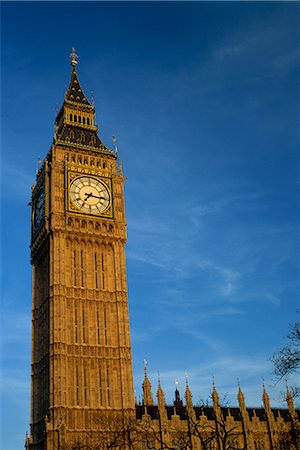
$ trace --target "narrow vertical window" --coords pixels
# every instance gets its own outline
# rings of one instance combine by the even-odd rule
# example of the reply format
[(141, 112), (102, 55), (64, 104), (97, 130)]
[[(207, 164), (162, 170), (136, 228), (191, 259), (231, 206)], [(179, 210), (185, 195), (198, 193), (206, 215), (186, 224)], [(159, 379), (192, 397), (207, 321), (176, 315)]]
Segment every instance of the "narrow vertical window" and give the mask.
[(73, 268), (74, 280), (73, 278), (74, 286), (78, 285), (77, 284), (77, 263), (76, 254), (76, 250), (74, 250), (73, 255)]
[(70, 114), (70, 115), (70, 119), (72, 122), (73, 118), (72, 114)]
[(94, 256), (94, 260), (95, 276), (95, 287), (97, 290), (99, 286), (98, 273), (98, 262), (97, 253), (95, 252)]
[(101, 368), (99, 368), (99, 402), (101, 407), (103, 404), (103, 398), (102, 385), (102, 381)]
[(106, 372), (107, 378), (107, 403), (108, 401), (107, 405), (110, 406), (111, 406), (110, 403), (110, 386), (109, 371), (108, 366)]
[(84, 308), (82, 308), (82, 333), (83, 343), (86, 343), (86, 324)]
[(81, 287), (84, 287), (84, 254), (83, 250), (81, 250), (80, 255), (80, 263), (81, 279)]
[(79, 371), (77, 365), (76, 367), (76, 371), (75, 378), (76, 378), (75, 382), (76, 388), (76, 404), (79, 405)]
[(75, 317), (75, 343), (78, 343), (78, 310), (76, 305), (75, 307), (75, 313), (74, 311)]
[(104, 328), (104, 333), (105, 345), (107, 345), (107, 321), (106, 314), (105, 303), (103, 306), (104, 322), (103, 324)]
[(88, 398), (87, 397), (87, 370), (85, 366), (84, 371), (84, 384), (83, 382), (84, 386), (84, 404), (87, 405)]
[(97, 319), (97, 343), (100, 344), (100, 317), (98, 309), (96, 313)]
[(104, 255), (102, 252), (101, 257), (101, 266), (102, 282), (102, 288), (104, 291), (105, 287), (105, 268)]

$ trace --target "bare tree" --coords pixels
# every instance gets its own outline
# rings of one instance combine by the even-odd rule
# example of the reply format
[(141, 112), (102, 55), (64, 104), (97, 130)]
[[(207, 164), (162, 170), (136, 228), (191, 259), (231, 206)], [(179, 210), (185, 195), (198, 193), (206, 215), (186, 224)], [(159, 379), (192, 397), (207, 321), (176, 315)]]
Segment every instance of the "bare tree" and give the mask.
[(190, 428), (192, 435), (197, 437), (200, 440), (203, 450), (210, 449), (211, 447), (216, 448), (219, 450), (230, 450), (239, 448), (241, 450), (245, 449), (244, 439), (242, 437), (243, 444), (241, 444), (241, 436), (243, 436), (243, 431), (238, 426), (236, 422), (231, 423), (226, 420), (224, 413), (225, 409), (220, 408), (220, 413), (216, 414), (213, 410), (212, 414), (214, 419), (204, 422), (199, 418), (193, 416), (186, 418), (190, 423)]
[[(291, 373), (299, 373), (300, 369), (300, 322), (296, 321), (293, 325), (290, 326), (290, 332), (287, 336), (288, 340), (288, 344), (276, 353), (275, 353), (271, 359), (274, 365), (274, 369), (275, 373), (280, 379), (288, 377)], [(291, 390), (294, 397), (300, 396), (300, 386), (293, 386)]]
[(299, 421), (295, 421), (292, 417), (290, 428), (286, 428), (285, 430), (281, 430), (278, 441), (277, 442), (276, 450), (299, 450), (300, 446), (300, 426)]
[(69, 446), (70, 450), (105, 450), (128, 449), (132, 450), (138, 447), (138, 443), (140, 443), (140, 431), (135, 417), (125, 416), (122, 414), (114, 414), (110, 415), (102, 414), (94, 421), (94, 428), (96, 431), (91, 430), (86, 432), (85, 433), (84, 437), (79, 437), (72, 442)]

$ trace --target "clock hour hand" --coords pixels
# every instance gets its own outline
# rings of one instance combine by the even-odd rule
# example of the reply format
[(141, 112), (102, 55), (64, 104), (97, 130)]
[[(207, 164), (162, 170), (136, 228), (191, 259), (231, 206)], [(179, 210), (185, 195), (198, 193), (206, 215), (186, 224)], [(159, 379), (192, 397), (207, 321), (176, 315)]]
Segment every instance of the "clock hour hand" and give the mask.
[(84, 202), (87, 201), (88, 198), (92, 196), (93, 196), (92, 192), (88, 193), (85, 193), (85, 197)]

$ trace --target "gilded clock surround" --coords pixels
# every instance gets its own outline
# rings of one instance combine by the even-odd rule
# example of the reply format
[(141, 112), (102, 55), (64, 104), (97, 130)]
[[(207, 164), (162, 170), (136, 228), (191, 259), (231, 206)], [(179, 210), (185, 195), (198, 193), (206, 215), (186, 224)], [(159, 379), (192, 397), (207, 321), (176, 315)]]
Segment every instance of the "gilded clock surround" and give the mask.
[[(92, 215), (97, 216), (101, 216), (109, 218), (113, 218), (113, 204), (112, 185), (112, 181), (110, 177), (98, 176), (87, 171), (85, 173), (72, 171), (68, 171), (67, 176), (67, 181), (68, 185), (67, 192), (67, 208), (69, 212)], [(76, 198), (74, 198), (74, 192), (72, 197), (72, 191), (73, 193), (72, 187), (76, 181), (85, 178), (95, 181), (102, 185), (106, 190), (108, 194), (107, 206), (101, 210), (97, 210), (97, 209), (89, 211), (88, 209), (84, 209), (85, 204), (81, 205), (80, 206), (80, 202), (76, 202)], [(89, 200), (89, 197), (86, 199)]]

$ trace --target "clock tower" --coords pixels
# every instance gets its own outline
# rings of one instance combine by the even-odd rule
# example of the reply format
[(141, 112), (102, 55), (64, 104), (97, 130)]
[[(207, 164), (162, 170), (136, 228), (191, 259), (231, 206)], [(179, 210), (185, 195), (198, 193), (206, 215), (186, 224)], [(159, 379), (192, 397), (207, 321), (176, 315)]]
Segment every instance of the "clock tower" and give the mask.
[(87, 432), (97, 432), (103, 417), (113, 414), (135, 414), (125, 260), (126, 224), (124, 205), (124, 178), (115, 153), (104, 146), (98, 135), (98, 129), (95, 123), (95, 108), (87, 100), (80, 85), (76, 71), (77, 57), (73, 49), (71, 56), (72, 73), (69, 88), (55, 122), (55, 132), (52, 146), (37, 175), (37, 179), (32, 191), (32, 214), (31, 259), (33, 269), (32, 316), (31, 430), (26, 442), (27, 449), (62, 449), (72, 442), (83, 440)]

